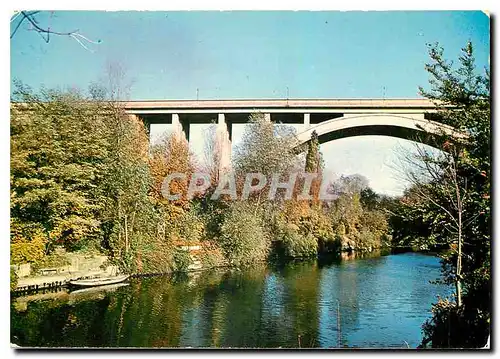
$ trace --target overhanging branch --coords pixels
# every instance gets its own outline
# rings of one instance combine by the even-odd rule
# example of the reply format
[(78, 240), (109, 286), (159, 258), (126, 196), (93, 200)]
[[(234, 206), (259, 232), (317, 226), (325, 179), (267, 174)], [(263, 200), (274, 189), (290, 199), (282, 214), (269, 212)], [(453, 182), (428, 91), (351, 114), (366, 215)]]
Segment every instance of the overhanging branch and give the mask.
[(79, 29), (68, 32), (53, 31), (49, 26), (45, 27), (41, 26), (35, 16), (40, 11), (21, 11), (16, 13), (11, 20), (11, 23), (17, 20), (18, 22), (10, 36), (11, 40), (24, 22), (28, 22), (31, 26), (28, 30), (37, 32), (43, 39), (47, 43), (49, 43), (51, 34), (59, 36), (67, 36), (72, 38), (79, 43), (82, 47), (91, 52), (95, 52), (87, 46), (90, 44), (100, 44), (101, 41), (94, 41), (79, 33)]

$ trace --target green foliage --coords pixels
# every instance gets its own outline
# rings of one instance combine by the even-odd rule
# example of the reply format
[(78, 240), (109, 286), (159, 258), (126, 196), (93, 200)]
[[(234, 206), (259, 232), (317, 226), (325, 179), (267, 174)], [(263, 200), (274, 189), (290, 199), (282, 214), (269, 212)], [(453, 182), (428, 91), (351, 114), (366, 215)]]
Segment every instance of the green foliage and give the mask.
[(205, 223), (202, 217), (195, 208), (191, 208), (190, 210), (183, 213), (178, 216), (173, 223), (170, 223), (170, 235), (171, 239), (176, 239), (181, 240), (188, 243), (197, 243), (204, 239), (205, 233)]
[(192, 264), (192, 261), (189, 252), (185, 250), (177, 249), (176, 249), (173, 254), (174, 264), (174, 269), (177, 271), (187, 271), (188, 267)]
[(437, 303), (433, 305), (432, 311), (433, 315), (432, 318), (425, 322), (422, 327), (424, 336), (422, 347), (444, 348), (477, 348), (485, 346), (489, 334), (490, 318), (489, 313), (481, 311), (480, 309), (465, 305), (459, 308), (456, 303), (447, 299), (440, 299)]
[(64, 248), (58, 247), (49, 254), (45, 256), (35, 263), (32, 267), (32, 271), (35, 272), (42, 268), (52, 268), (66, 266), (71, 264), (71, 261), (66, 252)]
[(361, 252), (366, 251), (371, 251), (375, 249), (381, 248), (382, 245), (381, 240), (382, 236), (367, 229), (363, 229), (355, 235), (355, 241), (356, 249)]
[[(294, 148), (296, 143), (295, 128), (281, 124), (275, 124), (265, 118), (264, 114), (258, 113), (250, 116), (249, 121), (246, 125), (241, 142), (234, 150), (233, 161), (233, 166), (236, 176), (236, 185), (238, 189), (238, 193), (240, 193), (247, 173), (259, 173), (265, 176), (269, 185), (272, 174), (278, 174), (285, 175), (299, 169), (302, 165), (299, 158), (297, 158)], [(267, 200), (269, 187), (267, 185), (263, 190), (252, 193), (249, 199), (260, 203)], [(275, 202), (278, 202), (279, 194), (275, 198)]]
[[(462, 50), (457, 67), (444, 58), (444, 50), (437, 44), (429, 46), (430, 63), (425, 66), (430, 75), (430, 90), (420, 89), (422, 95), (435, 101), (439, 109), (437, 120), (467, 134), (469, 138), (461, 140), (444, 135), (442, 141), (437, 143), (444, 152), (439, 156), (431, 156), (425, 153), (421, 154), (420, 159), (425, 165), (428, 181), (413, 176), (414, 184), (401, 199), (400, 207), (395, 213), (403, 219), (390, 220), (405, 225), (395, 227), (395, 238), (421, 248), (431, 248), (438, 245), (445, 250), (440, 254), (443, 261), (443, 282), (456, 285), (456, 303), (439, 303), (435, 305), (433, 319), (426, 324), (424, 342), (431, 341), (433, 347), (461, 347), (485, 343), (489, 327), (488, 321), (490, 310), (491, 281), (490, 274), (491, 238), (491, 208), (490, 204), (491, 158), (490, 74), (488, 69), (481, 75), (474, 66), (473, 45), (469, 42)], [(473, 332), (478, 334), (467, 338), (463, 335)]]
[(273, 173), (287, 173), (296, 163), (297, 159), (294, 151), (295, 139), (295, 133), (293, 127), (280, 125), (275, 126), (274, 123), (266, 120), (263, 114), (258, 113), (250, 115), (249, 122), (245, 127), (241, 142), (236, 148), (234, 152), (234, 166), (237, 173), (245, 173), (258, 172), (267, 176)]
[(47, 237), (42, 226), (37, 223), (25, 222), (21, 222), (15, 218), (11, 218), (11, 235), (10, 258), (11, 264), (34, 263), (41, 260), (45, 254), (45, 249), (47, 241)]
[(175, 250), (171, 243), (159, 240), (155, 241), (149, 241), (143, 240), (141, 246), (135, 250), (135, 262), (131, 263), (132, 269), (140, 273), (167, 273), (175, 270), (175, 260), (173, 254)]
[(339, 242), (341, 249), (345, 251), (371, 251), (390, 244), (388, 220), (388, 216), (385, 211), (388, 206), (387, 201), (384, 197), (377, 194), (369, 187), (366, 179), (358, 175), (354, 175), (349, 177), (341, 177), (339, 183), (335, 183), (333, 187), (339, 196), (330, 207), (328, 213), (332, 222), (335, 236), (335, 240)]
[(209, 245), (204, 247), (200, 253), (201, 263), (202, 261), (203, 268), (215, 268), (227, 265), (227, 261), (222, 252), (221, 249), (214, 245)]
[(18, 282), (18, 278), (14, 268), (11, 267), (10, 270), (10, 291), (12, 291), (16, 289)]
[(159, 212), (149, 194), (152, 182), (149, 170), (147, 153), (148, 141), (144, 126), (141, 121), (128, 116), (119, 108), (113, 108), (113, 116), (110, 120), (110, 142), (114, 149), (110, 154), (108, 161), (109, 166), (104, 180), (103, 191), (106, 195), (104, 199), (104, 208), (101, 213), (102, 217), (104, 237), (101, 245), (109, 252), (111, 256), (116, 258), (129, 257), (128, 266), (136, 261), (135, 252), (148, 243), (156, 241), (157, 227), (161, 217)]
[(306, 235), (310, 235), (318, 241), (326, 242), (333, 241), (334, 238), (333, 225), (327, 214), (323, 211), (321, 207), (316, 207), (312, 206), (308, 211), (305, 216), (302, 217), (299, 223), (300, 232)]
[(372, 210), (378, 207), (379, 203), (379, 197), (376, 192), (374, 192), (371, 188), (367, 187), (360, 192), (360, 200), (363, 207)]
[(275, 246), (278, 254), (288, 257), (300, 258), (305, 257), (315, 257), (319, 252), (328, 251), (338, 251), (335, 241), (336, 237), (333, 229), (334, 225), (331, 219), (323, 208), (319, 206), (301, 203), (302, 208), (295, 203), (291, 202), (284, 210), (277, 214), (276, 218), (273, 225), (272, 232), (275, 237)]
[(322, 160), (319, 141), (316, 131), (313, 131), (311, 135), (311, 139), (308, 143), (308, 149), (306, 157), (305, 172), (311, 173), (315, 173), (321, 168), (322, 164)]
[(421, 206), (410, 204), (417, 200), (411, 189), (408, 189), (405, 193), (400, 203), (396, 203), (391, 209), (392, 214), (389, 218), (389, 222), (390, 226), (393, 230), (393, 242), (395, 246), (410, 248), (421, 251), (441, 251), (447, 248), (446, 241), (440, 238), (440, 233), (437, 229), (436, 225), (442, 219), (442, 215), (433, 216)]
[(106, 120), (107, 114), (93, 103), (86, 102), (81, 94), (42, 89), (40, 94), (35, 94), (28, 88), (18, 84), (15, 93), (15, 99), (26, 104), (13, 104), (11, 110), (11, 216), (23, 222), (38, 222), (48, 233), (49, 246), (56, 244), (71, 245), (83, 240), (98, 240), (100, 236), (98, 223), (95, 219), (97, 214), (102, 207), (102, 192), (98, 189), (106, 169), (105, 163), (109, 151)]
[(298, 228), (296, 228), (292, 225), (286, 225), (283, 229), (279, 237), (277, 237), (281, 240), (284, 251), (284, 255), (287, 257), (298, 258), (302, 258), (313, 257), (317, 256), (318, 250), (318, 240), (312, 234), (303, 235), (298, 232)]
[(47, 254), (58, 244), (71, 251), (87, 248), (97, 248), (108, 253), (112, 260), (120, 264), (124, 270), (134, 270), (141, 266), (139, 255), (156, 244), (161, 213), (149, 195), (152, 181), (148, 161), (148, 140), (144, 124), (139, 120), (126, 114), (117, 103), (103, 101), (92, 92), (90, 99), (78, 92), (66, 92), (43, 89), (37, 94), (24, 85), (17, 83), (11, 114), (11, 216), (19, 225), (31, 227), (34, 222), (39, 227), (36, 232), (19, 239), (15, 227), (11, 239), (12, 262), (40, 260), (43, 256), (41, 236), (47, 243)]
[(230, 207), (224, 218), (221, 228), (221, 235), (217, 240), (230, 264), (237, 266), (242, 266), (265, 260), (270, 250), (270, 239), (263, 223), (260, 211), (255, 206), (250, 203), (242, 202), (234, 202)]

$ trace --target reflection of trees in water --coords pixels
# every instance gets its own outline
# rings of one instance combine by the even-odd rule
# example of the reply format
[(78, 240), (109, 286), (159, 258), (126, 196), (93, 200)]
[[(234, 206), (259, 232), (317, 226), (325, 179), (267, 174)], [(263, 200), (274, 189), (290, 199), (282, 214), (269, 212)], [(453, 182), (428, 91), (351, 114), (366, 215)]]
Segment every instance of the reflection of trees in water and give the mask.
[(340, 324), (341, 340), (342, 346), (350, 346), (345, 334), (355, 331), (359, 328), (360, 322), (360, 293), (368, 287), (377, 287), (374, 283), (374, 273), (375, 268), (382, 265), (384, 261), (378, 259), (379, 253), (356, 254), (348, 254), (346, 253), (340, 262), (336, 262), (335, 265), (325, 265), (321, 273), (321, 283), (317, 286), (321, 288), (320, 301), (321, 320), (320, 327), (321, 346), (338, 347), (338, 309), (340, 309)]
[(219, 296), (220, 292), (216, 291), (216, 297), (214, 301), (213, 308), (211, 312), (211, 317), (210, 340), (209, 346), (214, 347), (220, 347), (223, 339), (223, 333), (225, 324), (227, 319), (226, 315), (228, 302), (231, 301), (226, 297), (228, 296), (220, 295)]
[(183, 275), (173, 281), (169, 278), (157, 278), (145, 292), (148, 297), (161, 297), (154, 306), (155, 310), (151, 310), (152, 316), (146, 331), (149, 343), (142, 346), (168, 347), (191, 346), (210, 346), (207, 342), (203, 341), (205, 332), (210, 326), (210, 318), (204, 308), (206, 304), (204, 298), (204, 292), (211, 287), (214, 277), (211, 273), (205, 273), (195, 278)]
[[(351, 269), (341, 265), (324, 268), (321, 274), (321, 283), (318, 285), (321, 289), (319, 301), (320, 313), (320, 331), (321, 345), (327, 347), (339, 347), (338, 319), (338, 309), (340, 309), (340, 332), (347, 332), (358, 325), (358, 307), (357, 296), (358, 292), (357, 275), (355, 268)], [(346, 344), (344, 335), (341, 337), (342, 345)]]
[(13, 332), (23, 335), (20, 345), (38, 345), (42, 342), (52, 346), (64, 345), (87, 346), (116, 346), (125, 347), (136, 346), (173, 347), (184, 346), (297, 347), (299, 334), (302, 347), (317, 346), (319, 319), (317, 305), (318, 300), (319, 272), (316, 263), (293, 263), (272, 274), (264, 265), (246, 270), (227, 274), (219, 273), (203, 273), (194, 279), (160, 277), (131, 280), (131, 285), (101, 299), (77, 303), (72, 306), (62, 305), (52, 308), (45, 304), (31, 303), (28, 311), (14, 316)]
[[(213, 272), (203, 272), (191, 277), (189, 282), (190, 294), (192, 300), (183, 307), (182, 318), (182, 326), (180, 334), (179, 346), (184, 346), (205, 347), (214, 346), (212, 333), (216, 333), (221, 330), (216, 326), (221, 326), (217, 320), (219, 316), (223, 317), (224, 305), (223, 301), (219, 295), (218, 287), (224, 276), (223, 273)], [(182, 302), (182, 297), (178, 299)]]
[[(277, 273), (270, 271), (265, 279), (262, 298), (262, 330), (264, 331), (263, 340), (266, 344), (267, 347), (275, 347), (284, 346), (284, 344), (290, 342), (292, 332), (293, 324), (290, 317), (286, 312), (285, 303), (285, 286), (283, 277)], [(281, 340), (277, 340), (276, 338), (281, 338)]]
[(255, 266), (250, 269), (235, 273), (226, 277), (219, 287), (221, 293), (224, 297), (227, 304), (225, 314), (225, 326), (220, 344), (222, 347), (253, 347), (258, 346), (262, 339), (261, 329), (262, 325), (261, 321), (262, 315), (262, 296), (265, 278), (267, 270), (265, 266)]
[(349, 261), (359, 259), (377, 258), (386, 253), (380, 249), (376, 249), (370, 252), (358, 252), (354, 251), (348, 252), (342, 252), (340, 253), (340, 257), (341, 261)]
[[(58, 301), (30, 303), (27, 311), (14, 313), (12, 318), (12, 334), (19, 345), (74, 346), (162, 347), (196, 346), (249, 347), (293, 347), (298, 345), (297, 337), (301, 335), (302, 348), (316, 343), (318, 315), (316, 307), (318, 278), (316, 265), (301, 263), (289, 266), (274, 276), (283, 288), (281, 298), (269, 296), (268, 279), (271, 271), (264, 265), (252, 267), (251, 269), (229, 273), (202, 273), (196, 278), (179, 277), (175, 278), (163, 277), (132, 279), (130, 285), (98, 299), (76, 302), (71, 305)], [(275, 316), (268, 316), (268, 307), (279, 299), (282, 310)]]
[(96, 301), (81, 302), (74, 306), (70, 305), (65, 302), (63, 304), (53, 305), (48, 301), (31, 302), (27, 311), (23, 312), (17, 312), (12, 307), (11, 320), (11, 341), (22, 346), (44, 346), (49, 347), (72, 346), (100, 346), (100, 335), (102, 327), (102, 319), (105, 315), (109, 304), (109, 298)]
[[(337, 298), (339, 303), (333, 303), (333, 308), (336, 314), (338, 307), (340, 311), (340, 326), (341, 332), (348, 332), (359, 326), (359, 303), (358, 299), (359, 291), (359, 286), (358, 279), (359, 273), (355, 265), (352, 265), (348, 268), (342, 266), (340, 270), (334, 272), (338, 288)], [(343, 335), (342, 337), (342, 345), (347, 344)], [(337, 314), (334, 317), (337, 318)], [(355, 264), (356, 262), (351, 263)]]
[(285, 284), (285, 310), (284, 317), (291, 321), (291, 332), (283, 346), (287, 346), (298, 347), (300, 338), (300, 347), (314, 347), (319, 345), (318, 337), (319, 331), (319, 313), (318, 308), (320, 272), (316, 262), (298, 262), (287, 265), (281, 273)]

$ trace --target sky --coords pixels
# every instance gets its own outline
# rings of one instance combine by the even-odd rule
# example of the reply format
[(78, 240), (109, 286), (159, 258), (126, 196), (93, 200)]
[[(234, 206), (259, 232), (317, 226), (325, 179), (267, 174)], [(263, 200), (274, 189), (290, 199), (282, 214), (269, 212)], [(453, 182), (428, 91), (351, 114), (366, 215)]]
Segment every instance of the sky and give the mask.
[[(106, 65), (117, 63), (125, 69), (130, 89), (130, 100), (179, 99), (292, 98), (418, 98), (418, 85), (426, 86), (429, 78), (423, 66), (428, 59), (426, 43), (439, 42), (445, 49), (445, 57), (455, 60), (468, 39), (473, 41), (478, 68), (489, 66), (489, 19), (483, 12), (421, 12), (313, 12), (309, 11), (251, 12), (146, 12), (99, 12), (57, 11), (38, 13), (38, 22), (60, 32), (77, 30), (93, 43), (80, 38), (84, 46), (68, 36), (52, 36), (48, 44), (26, 25), (20, 27), (11, 40), (11, 79), (17, 78), (35, 88), (39, 86), (86, 89), (90, 82), (106, 79)], [(380, 193), (400, 194), (406, 184), (397, 168), (399, 152), (413, 149), (412, 142), (381, 136), (360, 136), (333, 141), (321, 145), (326, 169), (338, 175), (360, 173), (368, 178), (373, 189)], [(201, 157), (204, 126), (191, 127), (192, 151)], [(243, 124), (233, 129), (233, 146), (237, 145), (243, 131)], [(152, 129), (152, 141), (170, 126), (155, 125)], [(18, 20), (11, 21), (12, 32)]]

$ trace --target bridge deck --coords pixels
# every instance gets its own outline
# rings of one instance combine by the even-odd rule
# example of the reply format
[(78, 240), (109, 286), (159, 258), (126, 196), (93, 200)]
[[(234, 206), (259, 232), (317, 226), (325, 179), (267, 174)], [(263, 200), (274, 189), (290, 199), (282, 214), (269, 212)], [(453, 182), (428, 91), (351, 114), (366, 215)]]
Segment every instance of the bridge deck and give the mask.
[(430, 100), (421, 98), (414, 98), (412, 99), (287, 99), (246, 99), (224, 100), (158, 100), (134, 101), (124, 102), (124, 107), (128, 110), (137, 110), (160, 109), (168, 110), (183, 109), (197, 110), (220, 109), (267, 109), (271, 108), (294, 109), (332, 109), (330, 110), (353, 109), (434, 109), (435, 105)]

